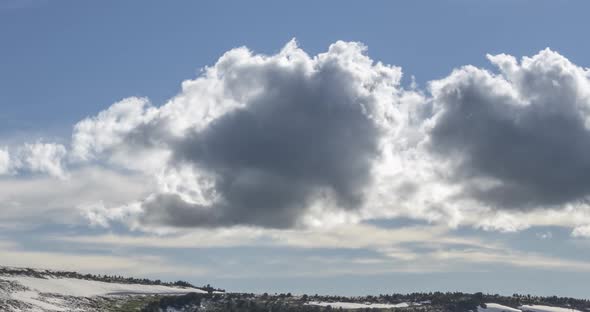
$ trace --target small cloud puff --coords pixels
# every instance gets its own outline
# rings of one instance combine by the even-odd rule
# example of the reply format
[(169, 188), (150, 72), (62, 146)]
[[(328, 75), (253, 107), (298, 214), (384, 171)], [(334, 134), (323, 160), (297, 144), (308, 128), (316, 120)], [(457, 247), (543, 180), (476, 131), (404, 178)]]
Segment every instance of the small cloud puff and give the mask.
[(16, 148), (12, 154), (7, 150), (0, 150), (0, 174), (14, 174), (27, 172), (32, 173), (38, 173), (47, 174), (54, 177), (62, 179), (67, 178), (67, 172), (65, 168), (65, 158), (67, 154), (66, 148), (62, 144), (36, 142), (38, 143), (26, 143)]

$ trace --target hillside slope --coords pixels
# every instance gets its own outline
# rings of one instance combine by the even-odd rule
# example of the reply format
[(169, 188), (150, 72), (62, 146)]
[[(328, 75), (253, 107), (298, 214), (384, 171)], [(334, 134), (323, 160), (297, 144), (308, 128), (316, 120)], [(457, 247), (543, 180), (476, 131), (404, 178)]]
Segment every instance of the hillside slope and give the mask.
[(84, 275), (75, 275), (79, 278), (65, 277), (63, 273), (46, 270), (40, 270), (0, 267), (0, 311), (6, 312), (29, 311), (43, 312), (50, 311), (113, 311), (119, 306), (123, 306), (134, 298), (140, 296), (145, 299), (149, 295), (167, 295), (193, 293), (206, 293), (206, 291), (197, 288), (166, 285), (154, 285), (144, 284), (100, 281), (80, 278)]

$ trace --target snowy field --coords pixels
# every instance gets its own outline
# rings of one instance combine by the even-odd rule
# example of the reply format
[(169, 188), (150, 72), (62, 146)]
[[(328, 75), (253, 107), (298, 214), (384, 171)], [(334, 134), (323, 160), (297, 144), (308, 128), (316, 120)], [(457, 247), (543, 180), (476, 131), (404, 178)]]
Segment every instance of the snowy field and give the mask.
[[(384, 309), (389, 308), (402, 308), (411, 306), (411, 304), (407, 303), (390, 304), (368, 303), (362, 303), (340, 302), (320, 302), (312, 301), (306, 304), (310, 305), (325, 306), (331, 306), (332, 308), (353, 309), (376, 308), (380, 308)], [(412, 304), (415, 305), (417, 304)]]
[(521, 310), (506, 306), (495, 303), (486, 303), (487, 308), (478, 307), (478, 312), (522, 312)]

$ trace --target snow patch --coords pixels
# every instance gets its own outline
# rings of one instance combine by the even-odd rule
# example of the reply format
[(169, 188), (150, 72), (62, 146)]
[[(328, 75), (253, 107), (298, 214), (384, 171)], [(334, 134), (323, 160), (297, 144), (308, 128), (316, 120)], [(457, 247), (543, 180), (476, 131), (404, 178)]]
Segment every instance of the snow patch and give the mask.
[(486, 303), (486, 308), (478, 307), (478, 312), (521, 312), (521, 310), (507, 306), (495, 303)]
[(478, 312), (581, 312), (581, 311), (571, 308), (556, 307), (552, 306), (540, 305), (525, 305), (519, 306), (519, 309), (514, 308), (495, 303), (486, 303), (487, 308), (478, 307)]
[(323, 302), (311, 301), (305, 305), (313, 305), (326, 307), (327, 306), (331, 306), (332, 308), (353, 309), (375, 308), (377, 309), (400, 308), (410, 307), (412, 305), (417, 305), (415, 304), (410, 304), (405, 302), (396, 304), (367, 303), (340, 302)]
[(571, 308), (555, 307), (551, 306), (539, 305), (525, 305), (518, 307), (524, 312), (528, 311), (533, 312), (581, 312), (581, 311)]
[(33, 311), (66, 311), (66, 309), (48, 302), (41, 297), (38, 292), (32, 291), (20, 291), (12, 294), (11, 297), (12, 299), (20, 301), (30, 305), (33, 307)]

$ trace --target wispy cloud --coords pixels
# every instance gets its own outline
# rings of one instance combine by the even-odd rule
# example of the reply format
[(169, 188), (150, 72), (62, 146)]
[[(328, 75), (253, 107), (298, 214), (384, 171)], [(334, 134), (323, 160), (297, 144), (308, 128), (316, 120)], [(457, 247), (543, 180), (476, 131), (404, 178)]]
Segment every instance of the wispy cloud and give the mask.
[[(468, 237), (455, 235), (452, 230), (442, 226), (412, 226), (390, 229), (364, 224), (357, 224), (330, 228), (303, 231), (242, 228), (190, 231), (181, 235), (152, 236), (106, 235), (66, 237), (53, 237), (52, 240), (61, 241), (88, 246), (123, 246), (128, 248), (185, 249), (205, 250), (209, 248), (225, 248), (238, 246), (256, 248), (289, 248), (314, 250), (317, 255), (304, 259), (322, 267), (314, 269), (311, 265), (302, 272), (293, 273), (299, 276), (307, 274), (326, 275), (347, 272), (347, 274), (373, 274), (391, 272), (441, 272), (464, 271), (466, 265), (476, 270), (482, 270), (489, 264), (540, 269), (575, 271), (590, 271), (590, 265), (582, 261), (568, 259), (566, 255), (559, 257), (550, 256), (528, 251), (521, 251), (498, 241), (483, 239), (476, 236)], [(350, 257), (326, 256), (328, 250), (358, 250), (371, 255)], [(322, 268), (331, 264), (331, 268)]]

